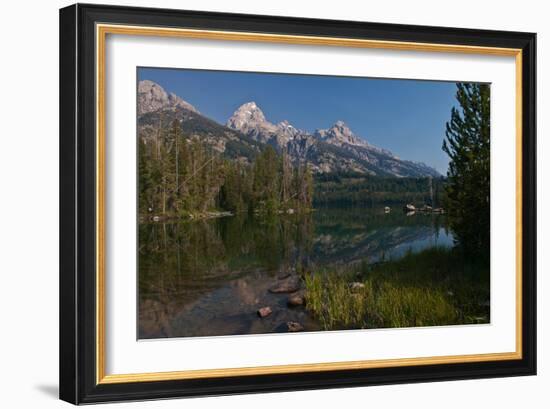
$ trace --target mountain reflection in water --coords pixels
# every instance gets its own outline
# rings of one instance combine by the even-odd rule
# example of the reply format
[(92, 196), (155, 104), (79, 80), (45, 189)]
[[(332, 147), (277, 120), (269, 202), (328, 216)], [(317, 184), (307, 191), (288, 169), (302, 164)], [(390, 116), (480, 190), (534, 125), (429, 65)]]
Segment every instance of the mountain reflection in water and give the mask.
[[(265, 218), (243, 215), (191, 222), (143, 223), (139, 227), (139, 339), (150, 338), (224, 335), (286, 332), (288, 320), (298, 322), (308, 331), (321, 330), (321, 325), (302, 307), (287, 307), (287, 295), (270, 293), (269, 289), (288, 271), (311, 266), (327, 267), (399, 258), (409, 251), (416, 252), (435, 246), (451, 247), (453, 243), (452, 236), (442, 225), (444, 216), (420, 214), (408, 217), (398, 210), (384, 215), (383, 209), (356, 209), (319, 209), (305, 216), (288, 215)], [(269, 305), (273, 312), (261, 320), (257, 314), (258, 309)]]

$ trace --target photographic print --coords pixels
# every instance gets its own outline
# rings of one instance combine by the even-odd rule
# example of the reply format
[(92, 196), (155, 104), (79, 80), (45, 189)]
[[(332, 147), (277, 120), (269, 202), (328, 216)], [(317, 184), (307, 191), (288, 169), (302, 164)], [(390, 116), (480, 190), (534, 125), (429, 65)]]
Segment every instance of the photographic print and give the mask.
[(486, 324), (490, 322), (490, 84), (417, 80), (139, 67), (137, 72), (138, 218), (138, 339), (280, 333), (291, 332)]
[(518, 32), (161, 9), (77, 4), (60, 9), (59, 165), (60, 169), (59, 395), (62, 400), (76, 404), (381, 385), (536, 374), (536, 33)]

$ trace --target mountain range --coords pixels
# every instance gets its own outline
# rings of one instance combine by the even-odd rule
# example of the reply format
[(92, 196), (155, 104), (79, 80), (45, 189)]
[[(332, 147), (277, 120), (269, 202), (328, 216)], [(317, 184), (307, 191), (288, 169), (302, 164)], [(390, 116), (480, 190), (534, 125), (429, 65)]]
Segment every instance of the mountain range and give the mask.
[(158, 84), (152, 81), (146, 80), (138, 82), (137, 104), (138, 122), (138, 134), (146, 143), (157, 135), (159, 129), (169, 129), (176, 119), (179, 123), (184, 134), (210, 145), (212, 149), (228, 157), (249, 162), (262, 150), (269, 145), (279, 152), (286, 151), (293, 162), (308, 163), (315, 173), (353, 172), (379, 176), (412, 177), (441, 176), (435, 169), (423, 163), (400, 159), (388, 150), (372, 145), (363, 138), (357, 135), (342, 121), (337, 121), (329, 129), (318, 129), (311, 133), (296, 128), (286, 120), (275, 124), (269, 121), (259, 106), (254, 102), (243, 103), (223, 125), (203, 115), (194, 106), (177, 95), (167, 92)]

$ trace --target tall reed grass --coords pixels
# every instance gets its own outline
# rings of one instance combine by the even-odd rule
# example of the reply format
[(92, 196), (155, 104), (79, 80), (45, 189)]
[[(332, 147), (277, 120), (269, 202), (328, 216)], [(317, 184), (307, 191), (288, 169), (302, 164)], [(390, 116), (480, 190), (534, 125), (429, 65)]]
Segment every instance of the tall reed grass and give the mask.
[(331, 270), (321, 269), (314, 270), (304, 276), (308, 309), (319, 319), (325, 329), (370, 328), (385, 328), (464, 324), (489, 321), (489, 273), (488, 266), (479, 265), (474, 262), (465, 263), (455, 250), (440, 248), (432, 248), (416, 254), (408, 253), (402, 259), (373, 264), (363, 263), (359, 266), (335, 268)]

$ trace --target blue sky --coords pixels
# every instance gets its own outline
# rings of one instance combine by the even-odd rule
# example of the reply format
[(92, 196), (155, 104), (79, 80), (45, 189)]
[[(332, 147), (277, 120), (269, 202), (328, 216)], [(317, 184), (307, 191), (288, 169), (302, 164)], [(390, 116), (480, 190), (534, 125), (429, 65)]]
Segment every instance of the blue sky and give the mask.
[(338, 120), (346, 122), (353, 132), (374, 145), (390, 150), (403, 159), (420, 161), (436, 168), (440, 173), (445, 174), (448, 166), (448, 158), (441, 148), (444, 136), (445, 124), (450, 118), (451, 107), (456, 105), (455, 96), (456, 87), (454, 82), (425, 81), (282, 74), (175, 69), (138, 68), (138, 80), (151, 80), (159, 84), (168, 92), (173, 92), (194, 106), (205, 115), (223, 124), (242, 103), (255, 101), (270, 122), (276, 123), (286, 119), (294, 126), (310, 132), (329, 127)]

